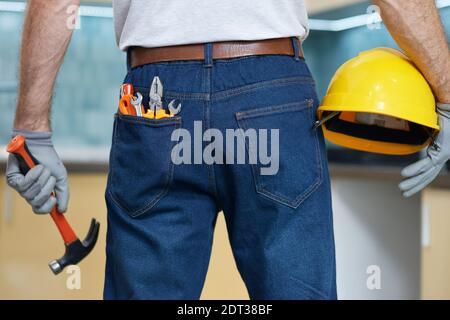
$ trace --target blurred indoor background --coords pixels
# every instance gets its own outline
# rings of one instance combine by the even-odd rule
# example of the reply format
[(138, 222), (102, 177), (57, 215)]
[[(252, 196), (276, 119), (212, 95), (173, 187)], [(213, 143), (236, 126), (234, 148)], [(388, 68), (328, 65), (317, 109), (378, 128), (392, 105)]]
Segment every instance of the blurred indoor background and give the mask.
[[(20, 37), (25, 3), (21, 1), (0, 1), (0, 247), (0, 299), (99, 299), (102, 293), (105, 253), (106, 210), (103, 197), (106, 180), (108, 153), (111, 140), (113, 116), (117, 107), (118, 89), (125, 74), (125, 55), (117, 49), (114, 36), (111, 3), (106, 1), (83, 1), (81, 12), (81, 28), (76, 30), (57, 82), (52, 119), (55, 145), (68, 168), (70, 175), (71, 200), (67, 216), (76, 230), (87, 230), (90, 217), (94, 216), (103, 223), (99, 241), (93, 253), (80, 264), (82, 275), (82, 287), (78, 290), (69, 290), (66, 285), (68, 274), (53, 276), (47, 266), (47, 262), (63, 253), (63, 245), (55, 228), (48, 217), (35, 216), (25, 201), (20, 198), (6, 185), (3, 173), (7, 156), (4, 148), (10, 137), (16, 94)], [(403, 199), (397, 187), (400, 180), (399, 169), (418, 157), (384, 157), (346, 150), (330, 146), (329, 155), (333, 187), (338, 283), (338, 291), (340, 299), (450, 299), (450, 232), (450, 180), (445, 171), (434, 185), (421, 194), (410, 199)], [(319, 96), (323, 96), (329, 81), (339, 65), (364, 50), (380, 46), (397, 47), (384, 26), (378, 22), (368, 1), (343, 0), (308, 0), (311, 19), (311, 33), (304, 46), (307, 60), (316, 79)], [(247, 299), (248, 295), (236, 268), (231, 252), (222, 215), (217, 223), (211, 262), (202, 299)], [(437, 1), (448, 33), (450, 36), (450, 0)], [(381, 288), (373, 288), (367, 284), (374, 269), (380, 271)]]

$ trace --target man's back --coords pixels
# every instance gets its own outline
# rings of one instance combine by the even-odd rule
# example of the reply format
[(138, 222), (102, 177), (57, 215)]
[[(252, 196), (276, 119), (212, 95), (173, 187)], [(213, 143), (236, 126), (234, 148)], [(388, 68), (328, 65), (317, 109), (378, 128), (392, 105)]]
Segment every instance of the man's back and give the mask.
[(122, 50), (130, 46), (153, 47), (234, 40), (254, 40), (295, 36), (303, 38), (307, 35), (307, 15), (305, 5), (303, 0), (196, 0), (192, 1), (180, 0), (113, 0), (117, 40)]

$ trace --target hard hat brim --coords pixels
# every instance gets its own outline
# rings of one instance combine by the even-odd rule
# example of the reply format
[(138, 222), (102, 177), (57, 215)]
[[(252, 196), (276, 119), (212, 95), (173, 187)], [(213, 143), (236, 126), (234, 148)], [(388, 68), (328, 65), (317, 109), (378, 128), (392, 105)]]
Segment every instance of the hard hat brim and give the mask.
[(388, 155), (396, 155), (400, 156), (413, 154), (418, 152), (425, 148), (431, 142), (431, 138), (421, 145), (410, 145), (394, 143), (375, 141), (360, 138), (351, 136), (328, 130), (326, 126), (322, 126), (325, 138), (330, 142), (335, 144), (339, 146), (361, 151), (381, 154)]
[[(409, 105), (410, 110), (415, 110), (415, 113), (408, 112), (404, 112), (405, 108), (401, 108), (385, 101), (373, 101), (366, 95), (362, 95), (354, 94), (352, 95), (355, 101), (361, 102), (352, 106), (345, 103), (348, 101), (348, 95), (340, 94), (327, 94), (318, 110), (319, 114), (319, 118), (321, 118), (321, 113), (326, 111), (335, 112), (333, 111), (344, 112), (357, 112), (372, 113), (394, 117), (416, 123), (436, 130), (440, 130), (438, 123), (436, 114), (430, 114), (430, 112), (425, 109), (418, 106)], [(398, 104), (403, 104), (399, 99)], [(424, 112), (420, 114), (422, 109)]]

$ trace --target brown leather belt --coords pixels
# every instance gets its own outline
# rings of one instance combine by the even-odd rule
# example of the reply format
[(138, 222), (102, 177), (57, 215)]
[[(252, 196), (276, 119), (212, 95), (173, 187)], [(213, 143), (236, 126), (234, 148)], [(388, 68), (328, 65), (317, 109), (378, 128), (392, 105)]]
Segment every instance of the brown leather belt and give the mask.
[[(257, 55), (285, 55), (294, 56), (293, 38), (280, 38), (254, 41), (235, 41), (219, 42), (213, 43), (212, 53), (213, 59), (226, 59)], [(135, 67), (151, 63), (172, 61), (185, 60), (204, 60), (204, 44), (194, 44), (190, 45), (183, 45), (151, 48), (133, 47), (130, 51), (131, 67)], [(303, 51), (300, 41), (295, 38), (298, 44), (298, 51), (299, 57), (303, 57)]]

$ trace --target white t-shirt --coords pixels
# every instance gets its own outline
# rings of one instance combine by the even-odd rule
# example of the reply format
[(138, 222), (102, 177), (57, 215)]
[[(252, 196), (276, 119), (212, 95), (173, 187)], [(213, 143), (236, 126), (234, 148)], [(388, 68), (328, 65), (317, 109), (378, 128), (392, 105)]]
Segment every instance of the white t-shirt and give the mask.
[(154, 47), (187, 44), (235, 40), (256, 40), (295, 36), (305, 39), (308, 33), (307, 14), (304, 0), (113, 0), (116, 36), (120, 49), (125, 50), (130, 46)]

